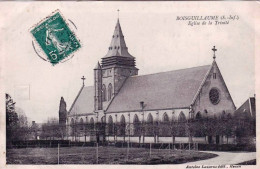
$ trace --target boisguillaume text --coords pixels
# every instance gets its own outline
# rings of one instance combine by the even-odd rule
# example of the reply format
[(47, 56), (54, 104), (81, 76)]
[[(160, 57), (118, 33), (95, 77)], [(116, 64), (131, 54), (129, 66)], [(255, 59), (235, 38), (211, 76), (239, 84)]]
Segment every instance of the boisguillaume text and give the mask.
[(222, 16), (217, 15), (215, 16), (177, 16), (176, 19), (178, 21), (186, 21), (188, 26), (195, 26), (212, 25), (226, 25), (230, 24), (235, 21), (239, 20), (239, 16), (237, 15), (220, 15)]

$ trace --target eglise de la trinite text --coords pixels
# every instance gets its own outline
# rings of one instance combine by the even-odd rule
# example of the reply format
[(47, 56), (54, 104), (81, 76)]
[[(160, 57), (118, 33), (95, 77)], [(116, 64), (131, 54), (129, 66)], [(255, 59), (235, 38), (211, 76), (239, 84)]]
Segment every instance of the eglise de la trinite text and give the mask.
[(218, 20), (219, 18), (219, 16), (177, 16), (176, 20)]

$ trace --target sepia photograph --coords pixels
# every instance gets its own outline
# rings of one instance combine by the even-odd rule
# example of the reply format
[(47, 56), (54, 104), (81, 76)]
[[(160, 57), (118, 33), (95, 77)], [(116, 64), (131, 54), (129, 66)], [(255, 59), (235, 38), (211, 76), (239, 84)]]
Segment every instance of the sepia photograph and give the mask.
[(53, 166), (72, 164), (80, 167), (86, 165), (143, 165), (167, 165), (185, 168), (240, 168), (248, 166), (256, 169), (258, 160), (256, 149), (257, 142), (256, 85), (256, 55), (257, 21), (257, 10), (260, 4), (256, 2), (191, 2), (33, 2), (1, 2), (0, 11), (0, 29), (1, 37), (0, 46), (1, 78), (0, 85), (3, 96), (3, 109), (1, 109), (1, 145), (3, 145), (1, 160), (7, 168), (29, 165), (55, 165)]

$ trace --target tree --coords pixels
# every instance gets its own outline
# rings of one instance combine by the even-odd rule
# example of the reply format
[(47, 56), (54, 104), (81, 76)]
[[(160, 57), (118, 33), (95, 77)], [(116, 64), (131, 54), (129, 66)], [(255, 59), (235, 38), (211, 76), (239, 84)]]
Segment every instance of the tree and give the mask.
[(232, 118), (231, 114), (228, 114), (224, 121), (224, 127), (225, 125), (224, 130), (224, 136), (225, 134), (227, 138), (227, 142), (228, 144), (228, 139), (232, 134), (232, 132), (234, 128), (235, 127), (233, 118)]
[(49, 118), (47, 122), (47, 123), (42, 124), (41, 129), (40, 137), (41, 139), (45, 139), (47, 140), (48, 138), (54, 140), (54, 139), (58, 139), (63, 138), (65, 134), (64, 132), (65, 132), (63, 128), (64, 127), (63, 124), (59, 124), (59, 120), (55, 118)]
[(17, 107), (15, 109), (16, 114), (17, 113), (19, 121), (19, 126), (22, 127), (28, 127), (28, 122), (27, 117), (25, 113), (21, 108)]
[(255, 119), (244, 113), (245, 114), (243, 114), (239, 116), (234, 116), (234, 120), (236, 121), (235, 133), (237, 137), (237, 142), (240, 143), (248, 143), (252, 142), (252, 137), (253, 139), (256, 135), (255, 129), (256, 129), (255, 123)]
[(12, 141), (16, 140), (18, 135), (17, 134), (18, 122), (19, 122), (17, 113), (15, 111), (15, 103), (9, 94), (6, 94), (6, 134), (7, 144), (11, 144)]
[(18, 122), (18, 117), (16, 112), (15, 111), (15, 103), (9, 94), (6, 94), (6, 125), (9, 126), (15, 126)]
[(175, 141), (175, 138), (177, 134), (178, 124), (174, 119), (172, 119), (171, 124), (171, 129), (170, 127), (172, 138), (172, 142), (174, 145)]

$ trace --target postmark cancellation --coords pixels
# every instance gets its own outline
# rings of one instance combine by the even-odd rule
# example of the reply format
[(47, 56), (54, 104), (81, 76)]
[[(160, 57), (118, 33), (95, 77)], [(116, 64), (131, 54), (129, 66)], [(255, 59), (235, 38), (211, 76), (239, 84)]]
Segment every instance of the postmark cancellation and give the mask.
[(75, 34), (69, 27), (59, 10), (55, 10), (51, 15), (47, 17), (30, 29), (30, 32), (37, 43), (43, 52), (47, 57), (47, 60), (53, 64), (54, 65), (58, 63), (71, 55), (81, 47), (80, 41), (78, 39)]

